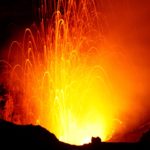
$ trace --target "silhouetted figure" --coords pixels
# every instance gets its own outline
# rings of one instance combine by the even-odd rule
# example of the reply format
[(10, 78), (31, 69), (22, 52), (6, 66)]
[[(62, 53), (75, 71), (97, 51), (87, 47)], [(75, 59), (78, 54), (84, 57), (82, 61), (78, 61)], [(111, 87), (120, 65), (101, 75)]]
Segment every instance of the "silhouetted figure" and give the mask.
[(101, 143), (101, 141), (100, 137), (92, 137), (91, 140), (92, 144), (96, 145)]

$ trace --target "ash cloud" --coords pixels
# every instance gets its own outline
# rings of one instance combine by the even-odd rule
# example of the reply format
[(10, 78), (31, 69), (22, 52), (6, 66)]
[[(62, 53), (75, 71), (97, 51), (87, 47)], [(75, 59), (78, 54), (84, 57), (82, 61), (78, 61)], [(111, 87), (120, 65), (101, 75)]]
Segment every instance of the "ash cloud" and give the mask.
[[(113, 75), (114, 85), (115, 83), (118, 90), (119, 88), (118, 93), (122, 91), (122, 95), (126, 99), (124, 100), (128, 107), (123, 107), (124, 104), (123, 100), (118, 101), (118, 108), (123, 106), (122, 110), (124, 115), (121, 115), (121, 119), (127, 126), (131, 126), (130, 130), (134, 128), (138, 128), (140, 126), (149, 122), (150, 120), (149, 113), (150, 115), (150, 78), (149, 80), (150, 72), (150, 50), (149, 52), (150, 46), (150, 27), (149, 29), (150, 23), (150, 0), (121, 0), (123, 1), (118, 0), (112, 1), (114, 0), (102, 0), (99, 4), (97, 0), (98, 10), (102, 11), (105, 18), (105, 21), (107, 25), (105, 35), (107, 46), (111, 50), (107, 50), (111, 53), (114, 50), (118, 49), (118, 51), (124, 54), (128, 61), (125, 66), (120, 58), (121, 67), (114, 67), (115, 72), (113, 73), (108, 69), (109, 74)], [(119, 81), (119, 75), (123, 78)], [(118, 81), (121, 83), (119, 84), (117, 83)], [(122, 67), (124, 71), (121, 70)]]

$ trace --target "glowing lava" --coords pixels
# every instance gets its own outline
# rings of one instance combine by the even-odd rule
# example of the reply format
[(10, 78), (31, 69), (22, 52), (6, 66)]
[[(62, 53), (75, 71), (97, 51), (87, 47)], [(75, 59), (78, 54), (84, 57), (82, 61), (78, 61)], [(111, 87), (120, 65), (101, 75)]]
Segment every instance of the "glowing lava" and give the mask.
[(23, 42), (13, 42), (10, 48), (7, 64), (8, 64), (9, 76), (8, 84), (10, 91), (10, 97), (6, 105), (8, 110), (5, 115), (5, 119), (17, 123), (24, 124), (28, 123), (39, 124), (45, 127), (56, 135), (61, 140), (73, 144), (82, 144), (90, 141), (91, 136), (98, 136), (102, 138), (102, 140), (107, 140), (112, 136), (114, 131), (121, 123), (116, 119), (117, 105), (117, 94), (115, 93), (108, 75), (104, 67), (108, 68), (109, 64), (113, 62), (110, 57), (107, 61), (107, 65), (102, 65), (102, 50), (101, 44), (103, 39), (102, 36), (102, 24), (98, 23), (97, 19), (102, 17), (97, 13), (94, 1), (81, 0), (80, 2), (76, 2), (73, 0), (58, 0), (58, 2), (54, 2), (54, 12), (51, 18), (47, 18), (47, 10), (50, 6), (46, 6), (51, 2), (45, 0), (41, 5), (41, 23), (38, 30), (34, 25), (30, 29), (26, 29), (23, 40)]

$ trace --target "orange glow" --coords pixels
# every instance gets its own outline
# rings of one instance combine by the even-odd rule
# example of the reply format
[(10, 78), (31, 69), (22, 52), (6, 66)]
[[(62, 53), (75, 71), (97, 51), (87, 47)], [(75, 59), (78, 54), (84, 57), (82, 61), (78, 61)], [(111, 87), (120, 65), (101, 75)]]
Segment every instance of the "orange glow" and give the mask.
[[(101, 137), (102, 141), (106, 141), (110, 139), (116, 131), (126, 130), (126, 124), (121, 120), (125, 120), (123, 116), (125, 112), (130, 112), (133, 101), (125, 101), (131, 98), (136, 86), (136, 77), (132, 75), (136, 70), (127, 54), (114, 46), (112, 40), (108, 41), (104, 38), (102, 21), (104, 16), (98, 13), (94, 0), (82, 0), (77, 3), (73, 0), (58, 0), (58, 3), (54, 2), (55, 11), (51, 18), (46, 19), (47, 8), (47, 4), (45, 0), (41, 7), (41, 23), (38, 29), (33, 25), (30, 29), (26, 29), (22, 43), (15, 41), (11, 44), (8, 56), (8, 61), (3, 63), (8, 64), (9, 76), (8, 83), (10, 91), (10, 99), (7, 104), (5, 118), (16, 123), (23, 124), (29, 123), (42, 125), (57, 136), (59, 140), (73, 144), (82, 144), (90, 142), (92, 136), (97, 136)], [(46, 22), (47, 28), (44, 27)]]

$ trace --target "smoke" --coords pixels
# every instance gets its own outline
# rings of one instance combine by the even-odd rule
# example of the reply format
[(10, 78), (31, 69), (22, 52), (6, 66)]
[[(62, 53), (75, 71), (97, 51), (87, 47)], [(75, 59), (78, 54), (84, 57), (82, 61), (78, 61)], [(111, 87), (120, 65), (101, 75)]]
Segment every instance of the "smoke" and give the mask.
[(150, 54), (150, 27), (150, 19), (149, 21), (150, 13), (150, 4), (149, 0), (114, 0), (102, 0), (101, 3), (97, 1), (98, 10), (102, 12), (103, 16), (105, 19), (105, 25), (104, 29), (105, 33), (105, 41), (104, 48), (106, 53), (103, 63), (104, 67), (107, 71), (110, 77), (116, 94), (120, 100), (116, 100), (116, 105), (118, 105), (119, 118), (124, 124), (126, 130), (132, 130), (150, 121), (150, 116), (149, 118), (150, 110), (149, 112), (150, 104), (150, 78), (149, 80), (150, 72), (150, 60), (149, 62)]

